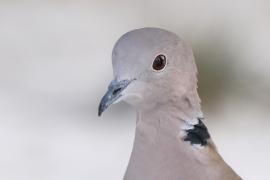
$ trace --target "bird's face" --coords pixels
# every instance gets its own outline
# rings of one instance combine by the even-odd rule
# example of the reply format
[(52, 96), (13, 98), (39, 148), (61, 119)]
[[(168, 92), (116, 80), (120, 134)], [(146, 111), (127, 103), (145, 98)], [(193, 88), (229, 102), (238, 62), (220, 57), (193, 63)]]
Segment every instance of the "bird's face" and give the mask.
[[(112, 54), (112, 61), (114, 78), (110, 84), (106, 93), (100, 102), (99, 111), (100, 116), (104, 110), (112, 104), (123, 100), (128, 103), (138, 108), (151, 105), (151, 102), (159, 103), (166, 100), (164, 94), (168, 94), (172, 93), (175, 86), (180, 87), (179, 84), (184, 84), (188, 77), (184, 77), (189, 73), (185, 72), (190, 64), (194, 68), (192, 63), (186, 60), (190, 54), (185, 48), (187, 48), (185, 44), (173, 33), (163, 30), (155, 28), (143, 28), (126, 33), (118, 40), (114, 47)], [(180, 77), (176, 79), (177, 75), (182, 76), (183, 82), (179, 81)], [(186, 53), (181, 53), (182, 51)]]

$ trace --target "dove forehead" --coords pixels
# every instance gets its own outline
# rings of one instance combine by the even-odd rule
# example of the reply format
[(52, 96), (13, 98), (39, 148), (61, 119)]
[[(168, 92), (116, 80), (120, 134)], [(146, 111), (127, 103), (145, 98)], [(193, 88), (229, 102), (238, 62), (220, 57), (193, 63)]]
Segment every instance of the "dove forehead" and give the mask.
[(175, 34), (171, 32), (162, 29), (156, 28), (141, 28), (143, 29), (138, 29), (128, 32), (122, 36), (120, 38), (116, 43), (113, 49), (112, 56), (113, 71), (115, 76), (131, 74), (137, 74), (142, 71), (150, 67), (154, 59), (158, 54), (167, 53), (176, 43), (180, 42), (179, 37)]

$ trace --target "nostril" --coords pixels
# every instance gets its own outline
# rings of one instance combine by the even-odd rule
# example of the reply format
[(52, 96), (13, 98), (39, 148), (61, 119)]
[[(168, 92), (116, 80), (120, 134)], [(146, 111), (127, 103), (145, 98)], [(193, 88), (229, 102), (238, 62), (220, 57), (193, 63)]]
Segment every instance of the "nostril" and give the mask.
[(121, 88), (118, 88), (113, 91), (113, 95), (114, 95), (121, 91)]

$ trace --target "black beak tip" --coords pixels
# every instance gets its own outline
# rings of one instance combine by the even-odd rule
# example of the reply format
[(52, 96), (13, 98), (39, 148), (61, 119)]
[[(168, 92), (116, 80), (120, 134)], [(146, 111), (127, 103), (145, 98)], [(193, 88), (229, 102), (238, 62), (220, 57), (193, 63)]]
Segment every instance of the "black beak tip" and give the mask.
[(98, 110), (98, 116), (100, 117), (102, 114), (104, 110), (104, 109), (100, 103)]
[(100, 110), (98, 113), (99, 118), (100, 116), (101, 118), (102, 113)]
[(100, 117), (105, 110), (107, 109), (108, 105), (105, 100), (107, 99), (103, 100), (105, 99), (103, 98), (100, 103), (98, 109), (98, 116)]

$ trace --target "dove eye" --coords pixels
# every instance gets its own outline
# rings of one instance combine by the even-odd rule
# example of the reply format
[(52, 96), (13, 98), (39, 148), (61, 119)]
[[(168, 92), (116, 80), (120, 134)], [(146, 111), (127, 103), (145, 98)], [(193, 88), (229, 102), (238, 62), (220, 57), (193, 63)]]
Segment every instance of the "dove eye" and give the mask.
[(166, 64), (167, 64), (166, 59), (167, 58), (163, 55), (161, 54), (157, 56), (153, 62), (152, 67), (154, 70), (159, 71), (165, 68)]

